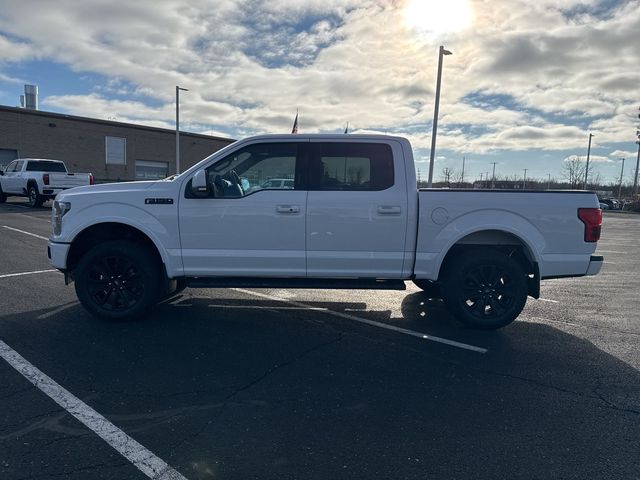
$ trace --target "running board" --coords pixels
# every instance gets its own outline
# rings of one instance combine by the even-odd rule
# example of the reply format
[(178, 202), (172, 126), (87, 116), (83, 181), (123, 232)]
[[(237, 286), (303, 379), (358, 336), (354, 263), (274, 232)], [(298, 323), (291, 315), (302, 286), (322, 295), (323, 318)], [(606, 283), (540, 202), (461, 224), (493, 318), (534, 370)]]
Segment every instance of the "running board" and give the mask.
[(356, 289), (379, 290), (406, 290), (406, 286), (403, 280), (350, 279), (280, 278), (254, 278), (232, 277), (194, 277), (192, 278), (185, 278), (187, 287), (196, 288), (271, 288), (298, 289)]

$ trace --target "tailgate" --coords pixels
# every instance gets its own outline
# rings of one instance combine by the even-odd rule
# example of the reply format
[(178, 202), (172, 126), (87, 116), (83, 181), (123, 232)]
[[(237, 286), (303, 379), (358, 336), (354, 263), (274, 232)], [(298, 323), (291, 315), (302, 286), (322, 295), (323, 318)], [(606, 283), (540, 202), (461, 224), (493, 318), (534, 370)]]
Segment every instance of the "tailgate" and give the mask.
[(54, 188), (62, 188), (66, 189), (80, 186), (84, 186), (89, 185), (89, 174), (85, 173), (49, 173), (50, 179), (49, 185)]

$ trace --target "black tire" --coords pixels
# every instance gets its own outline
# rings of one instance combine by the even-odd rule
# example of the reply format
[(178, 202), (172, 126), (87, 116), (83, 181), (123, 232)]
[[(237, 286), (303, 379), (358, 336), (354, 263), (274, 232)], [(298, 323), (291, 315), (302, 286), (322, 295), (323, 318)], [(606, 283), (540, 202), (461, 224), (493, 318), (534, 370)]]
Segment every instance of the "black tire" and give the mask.
[(1, 184), (0, 186), (0, 203), (5, 203), (7, 199), (7, 194), (5, 194), (2, 190)]
[(452, 261), (444, 275), (442, 290), (443, 298), (448, 309), (460, 322), (473, 328), (490, 330), (504, 327), (516, 319), (524, 307), (528, 297), (527, 277), (523, 269), (516, 260), (500, 252), (488, 250), (468, 251)]
[(144, 316), (152, 306), (159, 301), (163, 279), (162, 269), (158, 261), (147, 248), (131, 241), (117, 240), (98, 244), (83, 256), (74, 272), (76, 293), (82, 305), (93, 315), (110, 320), (119, 320)]
[(412, 282), (421, 289), (422, 289), (425, 295), (429, 298), (437, 299), (441, 299), (442, 297), (440, 285), (436, 283), (429, 280), (421, 279), (416, 279)]
[(29, 206), (33, 208), (37, 208), (41, 207), (45, 200), (45, 198), (40, 195), (38, 189), (36, 185), (31, 185), (28, 189)]

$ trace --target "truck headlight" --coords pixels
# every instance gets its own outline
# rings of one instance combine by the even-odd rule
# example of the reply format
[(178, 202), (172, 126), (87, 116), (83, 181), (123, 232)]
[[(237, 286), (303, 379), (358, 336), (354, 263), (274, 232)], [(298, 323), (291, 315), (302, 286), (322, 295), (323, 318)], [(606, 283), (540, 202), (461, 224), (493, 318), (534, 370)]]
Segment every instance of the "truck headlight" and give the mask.
[(72, 208), (70, 202), (62, 202), (55, 200), (53, 204), (52, 211), (52, 223), (54, 237), (55, 236), (61, 235), (62, 221), (63, 216)]

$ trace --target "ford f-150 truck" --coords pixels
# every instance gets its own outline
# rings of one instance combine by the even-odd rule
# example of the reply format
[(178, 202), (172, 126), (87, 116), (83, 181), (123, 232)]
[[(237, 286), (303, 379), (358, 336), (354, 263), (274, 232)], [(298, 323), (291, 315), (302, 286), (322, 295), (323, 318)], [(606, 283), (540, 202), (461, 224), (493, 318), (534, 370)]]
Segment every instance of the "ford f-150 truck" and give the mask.
[(5, 170), (0, 173), (0, 202), (5, 202), (8, 196), (27, 196), (31, 207), (39, 207), (48, 200), (54, 198), (59, 192), (75, 187), (95, 184), (92, 173), (69, 173), (63, 161), (57, 160), (25, 158), (15, 160), (8, 164)]
[[(594, 275), (600, 271), (604, 258), (593, 255), (600, 232), (602, 218), (596, 193), (582, 191), (558, 192), (417, 189), (411, 144), (405, 138), (377, 135), (267, 135), (245, 139), (225, 147), (183, 173), (162, 180), (81, 187), (58, 194), (52, 210), (52, 232), (48, 245), (50, 261), (72, 281), (82, 305), (95, 316), (116, 319), (144, 314), (153, 304), (185, 287), (236, 287), (406, 289), (405, 281), (411, 280), (431, 298), (442, 298), (451, 312), (464, 324), (489, 330), (507, 325), (519, 315), (529, 296), (538, 298), (541, 279)], [(293, 179), (293, 187), (268, 183), (269, 178)]]

